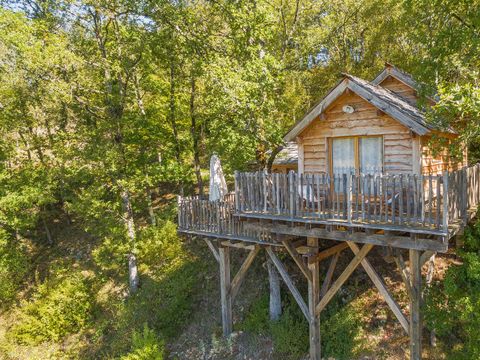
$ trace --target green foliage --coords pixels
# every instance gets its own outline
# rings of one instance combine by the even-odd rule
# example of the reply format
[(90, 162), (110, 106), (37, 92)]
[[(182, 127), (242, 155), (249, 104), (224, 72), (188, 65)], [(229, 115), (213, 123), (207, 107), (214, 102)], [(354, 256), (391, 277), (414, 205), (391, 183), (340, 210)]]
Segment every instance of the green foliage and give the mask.
[(152, 267), (162, 267), (167, 264), (170, 266), (177, 260), (181, 261), (181, 255), (183, 254), (182, 245), (182, 239), (178, 236), (176, 224), (169, 220), (168, 220), (155, 227), (151, 226), (146, 228), (139, 234), (138, 245), (137, 245), (139, 257), (142, 263)]
[(480, 334), (478, 330), (480, 326), (480, 222), (478, 222), (466, 231), (464, 238), (465, 244), (462, 250), (457, 251), (462, 261), (462, 265), (452, 265), (447, 271), (443, 283), (434, 284), (429, 290), (427, 296), (425, 317), (428, 326), (436, 331), (450, 353), (450, 359), (472, 359), (480, 357)]
[(340, 306), (338, 301), (330, 304), (322, 314), (321, 323), (322, 347), (322, 351), (330, 357), (337, 359), (351, 359), (355, 353), (356, 348), (360, 343), (359, 336), (362, 332), (361, 313), (350, 304)]
[[(308, 324), (297, 304), (291, 296), (285, 298), (282, 305), (283, 313), (280, 319), (275, 322), (270, 321), (268, 310), (269, 303), (268, 296), (264, 295), (255, 301), (251, 306), (246, 317), (240, 325), (240, 329), (252, 333), (271, 334), (274, 343), (275, 351), (281, 354), (282, 358), (299, 359), (308, 351), (309, 344), (308, 337)], [(321, 329), (322, 352), (325, 356), (337, 359), (351, 359), (355, 350), (360, 341), (357, 337), (361, 334), (360, 314), (351, 304), (341, 305), (335, 298), (322, 314)]]
[(267, 294), (264, 294), (255, 301), (251, 305), (248, 310), (248, 313), (244, 319), (239, 325), (239, 329), (243, 331), (247, 331), (253, 333), (258, 333), (263, 334), (269, 331), (269, 298)]
[(23, 303), (19, 309), (19, 320), (13, 327), (10, 332), (10, 336), (19, 343), (28, 344), (35, 344), (47, 341), (57, 341), (61, 339), (66, 335), (77, 332), (86, 327), (90, 320), (93, 306), (92, 297), (87, 281), (82, 274), (76, 272), (71, 274), (60, 274), (50, 279), (39, 285), (31, 300)]
[(6, 231), (0, 228), (0, 308), (14, 298), (20, 283), (24, 276), (29, 271), (28, 260), (25, 250), (22, 245), (15, 241), (8, 235)]
[[(308, 325), (301, 311), (293, 298), (289, 296), (285, 304), (281, 318), (277, 321), (271, 323), (270, 328), (276, 351), (291, 359), (297, 359), (304, 355), (308, 350), (309, 346), (308, 335)], [(291, 335), (295, 333), (295, 337)]]
[(139, 332), (135, 331), (132, 337), (132, 348), (129, 354), (122, 356), (120, 360), (164, 360), (163, 352), (164, 344), (155, 333), (154, 331), (150, 329), (146, 323), (144, 325), (143, 331)]

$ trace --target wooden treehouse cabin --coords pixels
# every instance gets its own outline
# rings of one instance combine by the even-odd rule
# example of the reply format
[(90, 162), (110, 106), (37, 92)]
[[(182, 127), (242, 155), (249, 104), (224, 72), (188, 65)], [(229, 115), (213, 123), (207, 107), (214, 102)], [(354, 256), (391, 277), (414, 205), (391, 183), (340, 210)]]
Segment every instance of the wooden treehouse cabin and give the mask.
[[(429, 147), (429, 140), (435, 135), (452, 140), (458, 135), (451, 129), (439, 129), (426, 122), (424, 113), (417, 103), (417, 85), (411, 77), (389, 64), (371, 83), (348, 74), (288, 132), (284, 140), (293, 143), (284, 160), (274, 163), (273, 172), (235, 173), (235, 190), (221, 200), (212, 202), (199, 197), (178, 197), (179, 232), (203, 237), (219, 263), (223, 330), (226, 336), (232, 331), (232, 305), (247, 271), (257, 254), (265, 250), (301, 309), (309, 324), (310, 359), (320, 360), (320, 314), (357, 267), (362, 266), (410, 338), (410, 359), (420, 359), (422, 348), (422, 266), (427, 262), (432, 265), (436, 253), (448, 251), (449, 242), (475, 214), (480, 197), (480, 165), (467, 166), (465, 151), (463, 162), (451, 161), (445, 152), (437, 155)], [(410, 302), (407, 317), (367, 257), (374, 245), (391, 249), (406, 287)], [(288, 253), (308, 283), (308, 299), (304, 299), (278, 255), (278, 251)], [(237, 274), (232, 279), (230, 272), (230, 250), (244, 248), (250, 252)], [(334, 280), (335, 269), (339, 255), (349, 249), (355, 256)], [(326, 274), (320, 274), (320, 262), (331, 259)]]

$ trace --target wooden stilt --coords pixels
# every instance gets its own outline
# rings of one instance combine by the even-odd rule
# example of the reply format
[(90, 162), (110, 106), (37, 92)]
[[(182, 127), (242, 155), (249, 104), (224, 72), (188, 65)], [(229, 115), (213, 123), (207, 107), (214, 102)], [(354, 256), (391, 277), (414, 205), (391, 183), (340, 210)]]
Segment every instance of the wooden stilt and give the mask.
[(422, 355), (422, 343), (421, 345), (422, 331), (421, 306), (421, 286), (422, 284), (420, 251), (411, 249), (409, 251), (411, 288), (410, 309), (410, 323), (409, 321), (410, 329), (409, 333), (410, 335), (410, 360), (420, 360)]
[(230, 247), (220, 247), (219, 250), (220, 277), (221, 303), (223, 334), (224, 336), (228, 336), (231, 334), (233, 325), (232, 318), (232, 299), (230, 291), (231, 284), (230, 265)]
[[(436, 255), (434, 252), (430, 257), (428, 261), (428, 268), (425, 283), (425, 287), (430, 287), (433, 280), (433, 278), (435, 270), (435, 259)], [(437, 342), (435, 329), (431, 329), (430, 336), (430, 344), (433, 348), (437, 346)], [(423, 260), (424, 256), (424, 255), (429, 252), (424, 252), (426, 253), (422, 254), (421, 261)]]
[[(311, 276), (308, 278), (308, 298), (310, 318), (309, 325), (310, 358), (310, 360), (321, 360), (320, 325), (320, 316), (316, 314), (316, 306), (319, 302), (320, 296), (319, 262), (308, 263), (308, 269)], [(307, 238), (307, 245), (316, 248), (318, 253), (318, 238)]]

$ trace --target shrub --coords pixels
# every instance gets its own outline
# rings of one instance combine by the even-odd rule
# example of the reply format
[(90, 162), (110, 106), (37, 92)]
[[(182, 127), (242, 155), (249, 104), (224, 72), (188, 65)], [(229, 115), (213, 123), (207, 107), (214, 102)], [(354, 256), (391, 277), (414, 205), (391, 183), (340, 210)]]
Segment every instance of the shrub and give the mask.
[[(240, 325), (241, 330), (258, 333), (270, 332), (276, 351), (280, 354), (282, 359), (299, 359), (309, 350), (309, 330), (307, 321), (293, 298), (289, 295), (283, 300), (283, 313), (280, 319), (275, 322), (269, 321), (268, 296), (264, 295), (252, 304), (246, 317)], [(337, 359), (348, 359), (352, 358), (355, 348), (359, 344), (358, 335), (361, 330), (359, 319), (360, 315), (351, 304), (341, 305), (336, 297), (321, 314), (321, 333), (322, 351), (325, 356)]]
[(152, 226), (146, 228), (140, 233), (137, 246), (139, 254), (139, 258), (141, 262), (150, 266), (162, 266), (166, 264), (170, 264), (182, 254), (182, 242), (177, 233), (177, 226), (171, 221), (166, 221), (156, 227)]
[(276, 352), (282, 353), (284, 358), (295, 359), (301, 358), (309, 350), (308, 325), (301, 311), (293, 299), (289, 296), (285, 304), (281, 318), (277, 321), (271, 322), (270, 328)]
[(157, 336), (154, 331), (149, 328), (147, 324), (145, 324), (142, 332), (134, 331), (132, 338), (132, 348), (129, 354), (122, 356), (120, 360), (163, 360), (164, 348), (164, 343)]
[(19, 285), (28, 270), (28, 260), (24, 248), (18, 243), (12, 240), (4, 230), (0, 228), (0, 305), (3, 305), (13, 299), (17, 291)]
[(443, 283), (437, 283), (430, 287), (426, 299), (426, 306), (425, 317), (428, 328), (435, 330), (440, 339), (445, 343), (449, 353), (449, 358), (456, 359), (476, 359), (480, 358), (480, 311), (480, 223), (478, 222), (467, 230), (464, 237), (464, 247), (457, 252), (463, 262), (461, 265), (453, 265), (447, 271)]
[(85, 327), (89, 321), (91, 315), (92, 305), (92, 297), (85, 279), (80, 273), (72, 273), (74, 274), (60, 276), (52, 280), (49, 280), (39, 285), (37, 291), (29, 302), (25, 302), (19, 310), (19, 322), (11, 328), (10, 334), (17, 342), (27, 344), (35, 344), (47, 341), (57, 341), (66, 335), (77, 332)]

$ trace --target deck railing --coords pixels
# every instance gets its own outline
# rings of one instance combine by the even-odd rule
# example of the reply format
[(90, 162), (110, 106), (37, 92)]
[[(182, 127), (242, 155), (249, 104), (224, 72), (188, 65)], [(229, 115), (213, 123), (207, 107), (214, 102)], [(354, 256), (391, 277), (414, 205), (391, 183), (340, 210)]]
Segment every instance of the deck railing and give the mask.
[(266, 241), (270, 240), (271, 234), (265, 231), (252, 230), (244, 227), (244, 222), (234, 215), (235, 211), (235, 201), (233, 192), (226, 195), (223, 199), (215, 201), (209, 201), (208, 197), (193, 196), (189, 197), (178, 197), (178, 226), (180, 231), (201, 234), (212, 234), (219, 235), (223, 238), (233, 237), (234, 238), (248, 238), (251, 240), (261, 240)]
[(361, 226), (367, 224), (376, 224), (380, 227), (409, 230), (408, 228), (422, 229), (434, 233), (447, 233), (450, 226), (465, 223), (480, 201), (480, 163), (471, 167), (438, 175), (423, 175), (405, 174), (393, 175), (376, 173), (364, 174), (344, 173), (331, 176), (324, 174), (282, 174), (261, 172), (247, 173), (235, 172), (235, 191), (218, 201), (210, 201), (205, 197), (178, 197), (178, 216), (179, 230), (186, 232), (215, 234), (227, 238), (231, 236), (237, 238), (244, 237), (267, 240), (271, 235), (267, 232), (257, 233), (249, 227), (244, 227), (244, 222), (239, 218), (246, 216), (304, 222)]
[(340, 221), (345, 223), (398, 225), (404, 227), (413, 227), (447, 231), (449, 223), (460, 220), (467, 221), (467, 211), (478, 204), (480, 195), (479, 188), (480, 164), (452, 172), (446, 172), (442, 175), (428, 175), (404, 174), (393, 175), (377, 173), (359, 174), (348, 172), (341, 174), (298, 174), (294, 172), (284, 174), (260, 172), (235, 174), (235, 211), (240, 214), (260, 215), (295, 220), (310, 220), (324, 222)]

